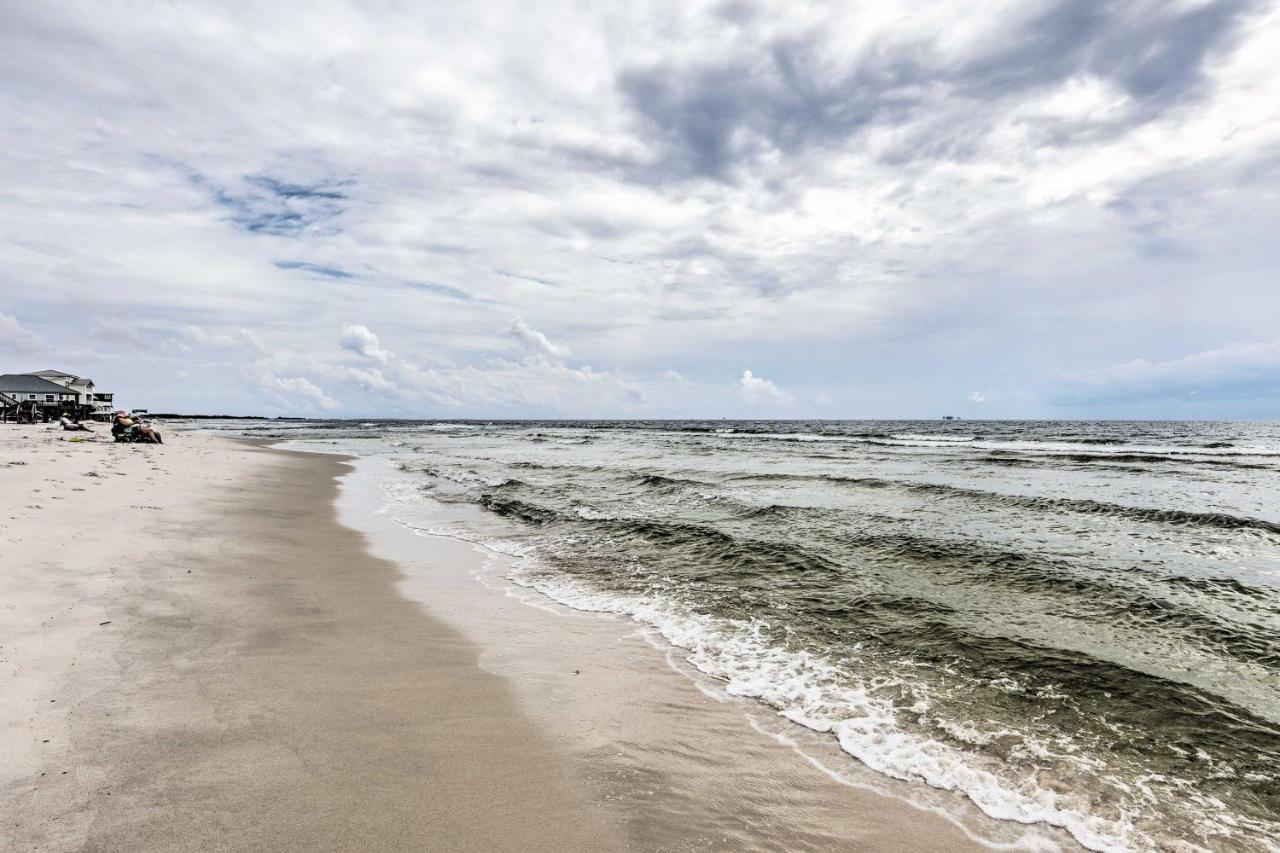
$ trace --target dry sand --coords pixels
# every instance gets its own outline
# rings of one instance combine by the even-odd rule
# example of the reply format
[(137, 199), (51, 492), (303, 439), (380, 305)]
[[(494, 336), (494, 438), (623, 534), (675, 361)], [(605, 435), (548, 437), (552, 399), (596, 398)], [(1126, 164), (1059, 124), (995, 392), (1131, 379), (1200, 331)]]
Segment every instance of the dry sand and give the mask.
[(359, 535), (334, 523), (332, 502), (343, 463), (335, 457), (299, 457), (194, 434), (172, 433), (161, 447), (73, 441), (39, 427), (3, 425), (0, 436), (0, 850), (598, 850), (614, 846), (562, 761), (520, 711), (503, 681), (476, 668), (477, 650), (450, 628), (394, 592), (395, 566), (366, 554)]

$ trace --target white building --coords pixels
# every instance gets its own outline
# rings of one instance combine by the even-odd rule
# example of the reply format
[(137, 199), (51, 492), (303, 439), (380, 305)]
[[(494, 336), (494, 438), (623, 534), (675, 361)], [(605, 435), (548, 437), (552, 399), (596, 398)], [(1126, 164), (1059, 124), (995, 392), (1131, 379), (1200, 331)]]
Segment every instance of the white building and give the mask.
[(62, 371), (50, 369), (29, 374), (60, 385), (75, 393), (77, 406), (89, 407), (94, 414), (110, 413), (113, 408), (113, 394), (105, 392), (96, 392), (94, 382), (90, 379), (76, 376)]
[(76, 395), (70, 388), (42, 377), (29, 374), (2, 374), (0, 378), (0, 399), (6, 409), (21, 407), (39, 411), (46, 417), (56, 414), (76, 405)]

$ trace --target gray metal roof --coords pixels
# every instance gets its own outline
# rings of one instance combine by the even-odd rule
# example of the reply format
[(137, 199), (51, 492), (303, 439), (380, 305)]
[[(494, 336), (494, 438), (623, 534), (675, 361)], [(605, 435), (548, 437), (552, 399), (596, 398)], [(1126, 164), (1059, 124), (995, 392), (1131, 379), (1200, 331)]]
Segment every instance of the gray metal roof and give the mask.
[(74, 393), (67, 387), (40, 377), (29, 374), (2, 374), (0, 378), (0, 391), (8, 393), (52, 393), (67, 394)]

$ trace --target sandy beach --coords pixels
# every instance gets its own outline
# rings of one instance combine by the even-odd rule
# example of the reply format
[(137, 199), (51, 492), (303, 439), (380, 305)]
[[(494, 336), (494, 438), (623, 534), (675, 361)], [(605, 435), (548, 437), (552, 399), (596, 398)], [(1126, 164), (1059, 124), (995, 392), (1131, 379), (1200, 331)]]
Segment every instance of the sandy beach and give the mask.
[(613, 622), (557, 615), (477, 576), (501, 577), (476, 547), (447, 539), (351, 529), (371, 512), (357, 482), (340, 495), (338, 480), (352, 471), (344, 457), (276, 450), (198, 433), (169, 431), (164, 446), (115, 445), (103, 437), (81, 442), (42, 428), (5, 425), (0, 432), (0, 608), (0, 815), (0, 848), (42, 850), (342, 849), (347, 850), (645, 850), (741, 849), (958, 850), (982, 845), (924, 801), (914, 807), (886, 790), (839, 783), (750, 704), (735, 703), (679, 673), (678, 661)]
[(594, 850), (612, 847), (562, 762), (520, 712), (502, 680), (478, 670), (474, 646), (394, 592), (395, 567), (364, 552), (359, 535), (334, 524), (331, 506), (342, 462), (319, 456), (297, 457), (192, 434), (172, 433), (164, 446), (124, 446), (102, 440), (73, 443), (40, 428), (5, 426), (2, 439), (3, 505), (0, 738), (0, 847), (7, 850), (384, 849), (485, 850)]

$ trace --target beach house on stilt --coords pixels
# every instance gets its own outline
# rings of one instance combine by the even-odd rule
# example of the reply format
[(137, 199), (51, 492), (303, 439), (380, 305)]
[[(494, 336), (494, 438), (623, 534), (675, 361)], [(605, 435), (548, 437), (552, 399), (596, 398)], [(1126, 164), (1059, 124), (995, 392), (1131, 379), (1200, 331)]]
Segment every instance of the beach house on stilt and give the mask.
[[(32, 374), (2, 374), (0, 378), (0, 395), (15, 402), (13, 415), (36, 419), (45, 420), (77, 407), (77, 394), (63, 385)], [(6, 405), (5, 412), (8, 417), (10, 407)]]
[(64, 386), (76, 394), (76, 403), (82, 417), (109, 414), (113, 406), (113, 393), (98, 391), (93, 380), (53, 369), (34, 372), (30, 374)]
[(92, 380), (57, 370), (44, 370), (31, 373), (0, 375), (0, 407), (7, 416), (17, 416), (20, 409), (24, 418), (41, 420), (68, 414), (81, 419), (91, 417), (101, 419), (109, 418), (113, 408), (113, 393), (99, 391)]

